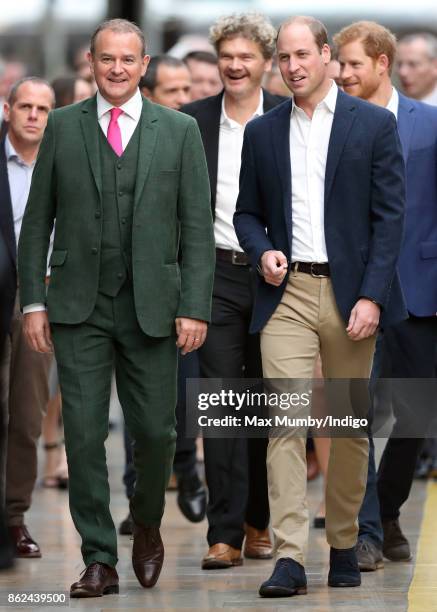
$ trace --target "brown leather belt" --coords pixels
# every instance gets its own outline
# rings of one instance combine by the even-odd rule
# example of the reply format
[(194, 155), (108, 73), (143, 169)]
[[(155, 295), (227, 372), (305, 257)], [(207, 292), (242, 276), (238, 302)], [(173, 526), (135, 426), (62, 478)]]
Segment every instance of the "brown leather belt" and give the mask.
[(216, 248), (216, 259), (230, 263), (234, 265), (243, 266), (250, 266), (250, 261), (247, 255), (243, 252), (218, 248)]
[(306, 262), (292, 262), (291, 267), (292, 271), (297, 272), (297, 271), (309, 274), (315, 277), (319, 278), (330, 277), (330, 269), (328, 263)]

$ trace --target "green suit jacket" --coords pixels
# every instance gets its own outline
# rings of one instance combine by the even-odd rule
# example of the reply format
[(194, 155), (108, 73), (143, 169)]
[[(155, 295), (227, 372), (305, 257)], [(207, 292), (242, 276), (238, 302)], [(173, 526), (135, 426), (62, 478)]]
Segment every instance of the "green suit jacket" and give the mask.
[[(208, 175), (204, 152), (196, 121), (184, 114), (154, 104), (143, 98), (143, 106), (133, 214), (132, 243), (133, 284), (136, 312), (141, 329), (150, 336), (161, 337), (170, 335), (174, 329), (174, 318), (180, 316), (210, 321), (214, 260), (214, 244)], [(18, 262), (21, 306), (46, 302), (50, 323), (78, 324), (86, 320), (94, 308), (98, 289), (102, 224), (102, 187), (96, 97), (75, 105), (55, 110), (50, 115), (33, 174), (32, 183), (19, 241)], [(50, 262), (51, 278), (47, 294), (45, 284), (47, 251), (52, 228), (55, 221), (54, 247)]]

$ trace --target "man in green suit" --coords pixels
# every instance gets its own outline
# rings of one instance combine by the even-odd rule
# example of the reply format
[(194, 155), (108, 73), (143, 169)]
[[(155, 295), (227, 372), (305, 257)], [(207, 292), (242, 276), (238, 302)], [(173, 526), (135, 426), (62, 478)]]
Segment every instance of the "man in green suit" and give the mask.
[[(19, 273), (21, 302), (25, 315), (25, 332), (34, 350), (50, 352), (53, 340), (59, 371), (70, 482), (70, 506), (74, 523), (82, 538), (82, 554), (87, 568), (82, 578), (71, 586), (71, 597), (97, 596), (118, 591), (116, 531), (109, 511), (109, 491), (104, 443), (107, 436), (111, 374), (115, 364), (118, 394), (133, 441), (137, 482), (130, 508), (135, 522), (132, 560), (135, 573), (143, 587), (154, 586), (161, 570), (164, 552), (159, 530), (175, 444), (176, 363), (178, 346), (184, 354), (202, 346), (210, 316), (214, 253), (207, 167), (196, 122), (186, 115), (153, 104), (140, 96), (137, 84), (147, 68), (143, 34), (133, 23), (117, 19), (100, 24), (92, 37), (89, 57), (99, 90), (94, 98), (54, 111), (50, 116), (34, 173), (19, 245)], [(46, 297), (45, 277), (48, 243), (56, 219), (50, 282)]]

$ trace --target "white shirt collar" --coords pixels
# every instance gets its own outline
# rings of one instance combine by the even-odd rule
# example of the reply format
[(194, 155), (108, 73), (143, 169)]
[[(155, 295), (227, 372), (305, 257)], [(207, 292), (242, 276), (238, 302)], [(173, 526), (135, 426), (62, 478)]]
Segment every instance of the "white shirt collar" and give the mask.
[[(134, 95), (126, 102), (119, 107), (123, 112), (136, 121), (139, 121), (142, 110), (142, 97), (139, 89), (137, 89)], [(114, 106), (107, 101), (98, 90), (97, 92), (97, 112), (98, 120), (102, 119), (102, 116), (111, 110)]]
[[(229, 127), (237, 127), (241, 128), (241, 125), (239, 123), (228, 117), (225, 107), (225, 92), (222, 98), (222, 104), (220, 121), (220, 125), (226, 125)], [(264, 100), (263, 91), (264, 90), (260, 89), (260, 94), (259, 103), (257, 108), (255, 112), (249, 120), (250, 120), (263, 115), (264, 111), (263, 108)]]
[(392, 94), (390, 99), (386, 107), (387, 109), (388, 110), (392, 112), (395, 116), (397, 119), (398, 112), (399, 100), (399, 96), (397, 91), (393, 86), (392, 90)]
[(29, 164), (24, 161), (19, 154), (15, 149), (11, 142), (8, 134), (6, 134), (5, 141), (5, 154), (8, 161), (14, 159), (21, 165), (31, 167), (35, 164), (36, 160), (35, 160)]
[[(317, 108), (324, 106), (334, 115), (335, 110), (338, 92), (338, 88), (334, 80), (331, 81), (331, 86), (329, 90), (324, 99), (317, 104)], [(305, 112), (295, 104), (293, 99), (292, 110), (292, 114), (295, 110), (301, 112)]]

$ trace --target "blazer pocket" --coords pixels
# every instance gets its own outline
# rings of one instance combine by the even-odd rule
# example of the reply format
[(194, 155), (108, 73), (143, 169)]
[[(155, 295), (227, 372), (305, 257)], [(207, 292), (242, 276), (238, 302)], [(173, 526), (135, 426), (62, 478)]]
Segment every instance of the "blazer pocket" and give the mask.
[(353, 160), (358, 159), (362, 159), (366, 157), (366, 153), (364, 150), (354, 147), (348, 147), (344, 149), (343, 148), (342, 156), (342, 160), (345, 161)]
[(53, 251), (50, 258), (49, 266), (51, 267), (62, 266), (65, 262), (67, 255), (68, 251), (66, 250), (53, 250)]
[(437, 241), (430, 241), (426, 242), (422, 242), (420, 246), (421, 256), (422, 260), (423, 259), (437, 258)]

